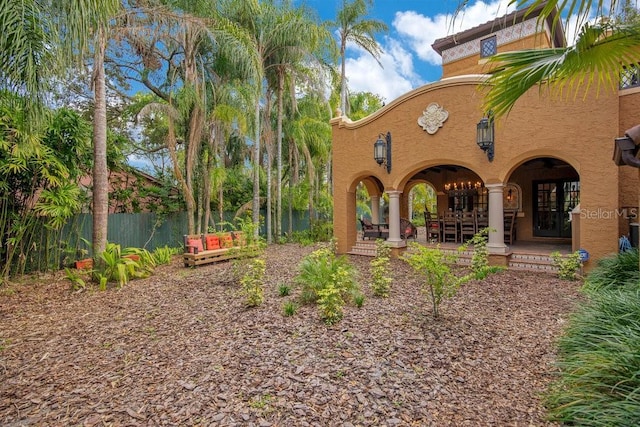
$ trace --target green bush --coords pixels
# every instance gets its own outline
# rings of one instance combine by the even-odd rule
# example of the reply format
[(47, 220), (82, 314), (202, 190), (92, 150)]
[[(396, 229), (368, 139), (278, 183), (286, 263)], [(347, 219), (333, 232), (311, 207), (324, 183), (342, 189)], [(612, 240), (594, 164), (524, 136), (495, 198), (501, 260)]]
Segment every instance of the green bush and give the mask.
[(372, 281), (371, 286), (374, 295), (382, 297), (388, 297), (392, 280), (389, 267), (391, 248), (383, 240), (379, 239), (376, 242), (377, 251), (376, 256), (370, 263), (370, 268)]
[(640, 289), (625, 288), (605, 289), (591, 295), (591, 299), (574, 314), (564, 335), (559, 342), (559, 359), (560, 377), (550, 388), (546, 400), (551, 419), (572, 425), (589, 426), (627, 426), (636, 425), (640, 419)]
[(638, 268), (638, 261), (639, 253), (637, 248), (614, 256), (601, 259), (593, 270), (589, 274), (585, 282), (585, 290), (592, 292), (607, 288), (612, 288), (624, 286), (633, 286), (638, 287), (640, 284), (640, 272)]
[(168, 246), (159, 247), (154, 250), (152, 254), (153, 259), (156, 265), (166, 265), (170, 263), (173, 256), (182, 252), (182, 249), (178, 248), (172, 248)]
[(576, 280), (580, 278), (579, 272), (582, 266), (579, 251), (563, 256), (557, 251), (550, 253), (550, 255), (553, 261), (553, 265), (558, 268), (558, 278), (565, 280)]
[(108, 282), (116, 282), (118, 287), (123, 287), (132, 279), (148, 277), (153, 271), (155, 263), (150, 253), (146, 249), (130, 248), (126, 248), (122, 250), (120, 244), (107, 243), (105, 250), (100, 256), (100, 260), (94, 267), (93, 273), (94, 279), (98, 281), (100, 290), (105, 290)]
[(321, 312), (321, 316), (326, 323), (332, 324), (340, 320), (342, 316), (342, 306), (359, 292), (354, 268), (344, 256), (336, 256), (331, 248), (322, 248), (311, 253), (302, 260), (299, 267), (299, 273), (295, 280), (302, 286), (301, 299), (302, 303), (317, 303)]
[(489, 228), (484, 228), (484, 229), (475, 234), (472, 238), (459, 247), (457, 251), (461, 252), (467, 250), (470, 245), (473, 245), (473, 252), (471, 262), (471, 269), (473, 273), (473, 278), (480, 280), (484, 279), (489, 275), (505, 269), (499, 266), (489, 266), (489, 252), (487, 248), (487, 243), (488, 233), (493, 229)]
[(453, 274), (448, 264), (455, 263), (455, 258), (448, 257), (438, 248), (431, 248), (425, 247), (413, 241), (410, 245), (410, 250), (402, 258), (419, 274), (424, 277), (423, 292), (429, 296), (432, 304), (434, 318), (438, 318), (440, 313), (439, 307), (443, 299), (451, 297), (455, 295), (460, 285), (469, 280), (470, 276), (457, 277)]
[(240, 281), (242, 287), (242, 291), (246, 299), (245, 300), (247, 306), (252, 307), (260, 305), (264, 300), (264, 293), (263, 280), (266, 268), (266, 264), (264, 260), (260, 258), (256, 258), (246, 265), (247, 269)]

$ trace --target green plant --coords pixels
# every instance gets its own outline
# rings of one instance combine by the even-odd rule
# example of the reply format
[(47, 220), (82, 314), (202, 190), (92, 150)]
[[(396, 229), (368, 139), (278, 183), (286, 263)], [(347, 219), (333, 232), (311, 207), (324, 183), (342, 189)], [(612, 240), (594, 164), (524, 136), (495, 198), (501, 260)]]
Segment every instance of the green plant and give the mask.
[(360, 308), (363, 306), (365, 299), (365, 298), (364, 294), (360, 293), (359, 293), (353, 296), (354, 305), (355, 303), (356, 307)]
[(254, 307), (262, 304), (264, 299), (263, 278), (265, 273), (266, 265), (265, 260), (258, 258), (254, 258), (247, 266), (247, 270), (241, 279), (242, 292), (244, 293), (247, 306)]
[(122, 251), (120, 245), (112, 243), (107, 243), (105, 250), (100, 256), (101, 262), (96, 265), (93, 271), (94, 278), (99, 284), (101, 290), (106, 289), (107, 282), (117, 282), (119, 288), (128, 283), (130, 279), (148, 277), (151, 273), (155, 264), (150, 253), (144, 249), (128, 248)]
[(473, 244), (473, 252), (471, 262), (472, 277), (478, 280), (482, 280), (490, 274), (503, 270), (503, 267), (495, 266), (489, 266), (489, 252), (487, 248), (487, 240), (489, 232), (493, 230), (490, 228), (484, 228), (477, 233), (470, 239), (458, 248), (459, 253), (466, 250)]
[(154, 250), (152, 254), (153, 259), (156, 265), (166, 265), (170, 263), (173, 256), (181, 252), (181, 248), (172, 248), (168, 246), (159, 247)]
[(283, 314), (288, 317), (292, 316), (296, 314), (298, 308), (296, 303), (292, 301), (288, 301), (283, 304)]
[(438, 248), (431, 248), (425, 247), (413, 241), (410, 245), (410, 250), (402, 257), (416, 272), (424, 277), (423, 290), (430, 298), (432, 305), (434, 318), (438, 318), (440, 313), (439, 306), (444, 298), (449, 298), (455, 295), (460, 285), (469, 279), (469, 276), (457, 277), (452, 273), (449, 264), (453, 262), (453, 258), (446, 257), (442, 251)]
[(278, 288), (279, 294), (282, 297), (290, 295), (291, 289), (289, 285), (285, 284), (280, 284)]
[(627, 287), (603, 289), (589, 296), (590, 300), (577, 309), (571, 318), (568, 326), (558, 343), (558, 366), (560, 370), (559, 378), (550, 386), (545, 400), (551, 419), (569, 425), (592, 426), (626, 426), (637, 425), (640, 413), (640, 374), (640, 291), (636, 284), (635, 289)]
[(558, 278), (565, 280), (576, 280), (580, 277), (578, 272), (581, 270), (582, 265), (579, 252), (577, 251), (568, 255), (563, 257), (558, 250), (549, 254), (553, 261), (553, 265), (558, 268)]
[(639, 253), (638, 249), (628, 250), (611, 257), (601, 259), (593, 270), (589, 274), (586, 279), (584, 287), (586, 291), (593, 292), (606, 288), (613, 288), (627, 286), (637, 287), (640, 282), (640, 272), (638, 269), (638, 261)]
[(317, 303), (323, 320), (328, 324), (332, 324), (342, 319), (342, 305), (359, 292), (356, 280), (354, 268), (345, 256), (336, 256), (331, 247), (325, 247), (312, 252), (301, 261), (299, 274), (295, 280), (302, 285), (301, 299), (303, 303)]
[(318, 291), (318, 298), (317, 302), (321, 313), (321, 317), (326, 324), (331, 325), (338, 322), (343, 316), (343, 312), (342, 308), (344, 304), (344, 301), (341, 295), (341, 291), (335, 283), (331, 282)]
[(71, 281), (71, 287), (73, 291), (82, 290), (86, 288), (86, 283), (79, 273), (74, 269), (64, 268), (67, 280)]
[(376, 256), (370, 263), (370, 269), (372, 281), (371, 286), (374, 295), (388, 298), (392, 281), (390, 274), (389, 266), (391, 250), (390, 246), (380, 239), (376, 240), (376, 247), (377, 249)]
[[(318, 301), (318, 292), (326, 286), (335, 283), (343, 296), (358, 288), (355, 278), (355, 270), (346, 257), (342, 256), (336, 256), (331, 248), (326, 247), (317, 250), (306, 256), (301, 262), (299, 268), (300, 272), (296, 278), (296, 282), (302, 285), (301, 299), (303, 303), (312, 303)], [(336, 280), (342, 281), (336, 284)]]

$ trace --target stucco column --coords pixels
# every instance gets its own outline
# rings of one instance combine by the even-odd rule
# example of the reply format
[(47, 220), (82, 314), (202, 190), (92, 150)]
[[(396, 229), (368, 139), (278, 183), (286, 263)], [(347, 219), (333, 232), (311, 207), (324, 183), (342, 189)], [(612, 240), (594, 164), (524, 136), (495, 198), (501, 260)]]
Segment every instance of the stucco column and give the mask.
[(380, 223), (379, 217), (380, 205), (380, 196), (376, 195), (370, 197), (371, 205), (371, 217), (372, 223), (376, 224)]
[(506, 254), (508, 249), (504, 242), (504, 220), (503, 191), (504, 185), (500, 183), (498, 184), (487, 184), (486, 187), (489, 190), (488, 203), (489, 210), (488, 215), (489, 226), (492, 230), (489, 232), (487, 248), (489, 253), (498, 254)]
[(397, 247), (404, 246), (404, 241), (400, 237), (400, 196), (403, 192), (394, 190), (392, 191), (387, 191), (389, 198), (389, 237), (387, 241), (388, 244), (393, 247)]

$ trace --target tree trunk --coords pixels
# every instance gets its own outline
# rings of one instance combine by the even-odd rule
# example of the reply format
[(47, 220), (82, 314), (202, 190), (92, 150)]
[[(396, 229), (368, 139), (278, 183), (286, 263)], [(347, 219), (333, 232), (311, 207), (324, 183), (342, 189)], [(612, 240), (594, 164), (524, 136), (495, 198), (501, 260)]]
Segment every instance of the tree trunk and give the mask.
[(284, 70), (279, 69), (278, 76), (278, 88), (277, 99), (278, 103), (277, 110), (277, 143), (276, 160), (277, 164), (276, 191), (276, 211), (275, 232), (276, 240), (280, 239), (282, 232), (282, 136), (283, 107), (284, 85)]
[(252, 209), (252, 219), (254, 226), (254, 237), (256, 240), (259, 236), (259, 229), (260, 187), (259, 183), (260, 171), (260, 113), (260, 106), (259, 95), (261, 91), (258, 90), (255, 108), (255, 130), (253, 154), (253, 169), (254, 175)]
[(93, 256), (97, 261), (106, 248), (108, 227), (108, 177), (107, 154), (107, 127), (106, 104), (106, 88), (104, 62), (106, 46), (106, 37), (104, 29), (99, 29), (96, 36), (96, 43), (94, 57), (93, 82), (94, 98), (93, 137), (94, 150), (93, 180)]

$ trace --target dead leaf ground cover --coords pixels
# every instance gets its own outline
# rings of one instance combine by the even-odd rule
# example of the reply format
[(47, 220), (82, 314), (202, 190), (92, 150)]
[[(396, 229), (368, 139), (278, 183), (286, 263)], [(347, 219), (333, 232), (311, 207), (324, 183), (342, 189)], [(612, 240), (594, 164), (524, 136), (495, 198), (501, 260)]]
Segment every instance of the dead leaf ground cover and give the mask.
[(282, 316), (283, 302), (296, 299), (297, 289), (288, 297), (279, 296), (278, 285), (292, 284), (300, 259), (315, 248), (289, 244), (269, 247), (265, 255), (267, 262), (265, 303), (258, 308), (246, 309), (230, 262), (186, 270), (177, 259), (172, 265), (158, 268), (151, 278), (133, 281), (121, 290), (71, 292), (62, 275), (32, 277), (26, 282), (0, 288), (0, 426), (64, 426), (68, 425), (159, 426), (506, 426), (548, 425), (540, 395), (553, 377), (554, 342), (579, 298), (577, 283), (562, 281), (550, 275), (507, 271), (463, 286), (457, 296), (442, 305), (442, 318), (435, 322), (430, 316), (430, 306), (420, 290), (420, 281), (403, 261), (392, 260), (393, 280), (390, 298), (374, 298), (368, 286), (369, 258), (353, 257), (366, 300), (362, 308), (347, 306), (343, 320), (334, 326), (323, 325), (315, 306), (301, 306), (293, 317)]

